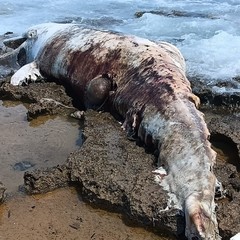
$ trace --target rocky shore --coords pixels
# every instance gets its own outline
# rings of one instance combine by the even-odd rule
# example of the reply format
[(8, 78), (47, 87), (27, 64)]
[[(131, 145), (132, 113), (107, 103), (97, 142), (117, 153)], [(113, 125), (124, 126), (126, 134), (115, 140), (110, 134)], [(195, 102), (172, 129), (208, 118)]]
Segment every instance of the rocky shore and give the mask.
[[(30, 172), (26, 172), (24, 178), (26, 191), (30, 194), (41, 193), (51, 191), (57, 188), (73, 184), (80, 186), (83, 199), (105, 209), (120, 212), (131, 221), (143, 226), (148, 226), (161, 231), (168, 232), (176, 236), (182, 236), (184, 231), (184, 216), (178, 209), (167, 210), (167, 194), (154, 181), (154, 176), (152, 172), (156, 167), (156, 158), (153, 153), (148, 151), (138, 142), (128, 140), (119, 123), (108, 113), (101, 113), (93, 111), (86, 111), (83, 119), (85, 140), (82, 147), (77, 151), (71, 154), (64, 165), (58, 166), (48, 169), (40, 169)], [(238, 232), (240, 228), (239, 215), (240, 186), (239, 169), (239, 145), (240, 141), (239, 126), (239, 114), (222, 116), (204, 106), (203, 108), (212, 136), (212, 143), (222, 143), (231, 152), (235, 152), (234, 157), (224, 155), (220, 149), (215, 171), (218, 178), (223, 184), (227, 197), (218, 201), (218, 218), (220, 230), (223, 239), (227, 239)], [(1, 87), (1, 96), (7, 99), (15, 99), (30, 102), (28, 115), (31, 119), (40, 114), (69, 114), (75, 110), (69, 97), (65, 93), (63, 87), (53, 83), (45, 83), (33, 84), (23, 87), (14, 87), (5, 82)], [(41, 102), (42, 98), (53, 99), (56, 101)]]
[[(102, 113), (94, 111), (87, 111), (81, 121), (84, 128), (84, 141), (83, 146), (69, 156), (64, 165), (46, 169), (41, 169), (25, 172), (24, 178), (25, 184), (25, 189), (28, 194), (36, 194), (51, 191), (58, 188), (72, 184), (78, 187), (84, 200), (105, 209), (122, 213), (127, 220), (160, 232), (166, 232), (174, 236), (183, 237), (185, 224), (182, 212), (177, 209), (167, 209), (167, 195), (160, 186), (155, 183), (153, 171), (156, 167), (156, 153), (144, 148), (140, 142), (128, 140), (118, 121), (108, 113)], [(239, 99), (228, 96), (219, 94), (216, 102), (216, 93), (203, 86), (194, 86), (193, 90), (202, 99), (204, 104), (201, 109), (205, 114), (209, 129), (211, 133), (211, 140), (218, 153), (215, 171), (219, 181), (223, 184), (225, 194), (224, 198), (217, 200), (217, 214), (220, 232), (223, 239), (228, 239), (240, 231), (240, 166), (240, 122)], [(9, 78), (3, 75), (0, 90), (0, 99), (20, 100), (28, 103), (28, 121), (42, 114), (52, 114), (69, 115), (77, 110), (72, 104), (72, 100), (66, 93), (64, 87), (53, 83), (37, 83), (22, 87), (15, 87), (8, 84)], [(3, 201), (6, 189), (0, 184), (0, 201)]]

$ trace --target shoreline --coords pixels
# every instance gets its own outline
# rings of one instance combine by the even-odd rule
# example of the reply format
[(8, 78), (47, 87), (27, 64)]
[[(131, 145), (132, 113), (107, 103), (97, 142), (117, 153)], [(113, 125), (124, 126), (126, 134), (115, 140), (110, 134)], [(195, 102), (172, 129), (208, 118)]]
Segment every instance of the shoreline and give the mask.
[[(115, 163), (113, 168), (106, 168), (104, 162), (85, 161), (84, 167), (77, 165), (72, 171), (76, 170), (75, 179), (70, 180), (82, 186), (81, 175), (78, 179), (78, 168), (88, 171), (94, 170), (102, 172), (92, 185), (92, 176), (86, 175), (85, 183), (84, 187), (86, 200), (93, 202), (96, 206), (105, 203), (114, 208), (123, 203), (128, 204), (128, 201), (133, 199), (133, 209), (126, 209), (125, 214), (132, 214), (132, 221), (135, 222), (147, 221), (149, 225), (154, 224), (154, 220), (149, 212), (149, 208), (156, 207), (157, 197), (156, 191), (160, 191), (159, 186), (152, 189), (151, 195), (152, 206), (149, 202), (149, 196), (143, 196), (139, 195), (139, 191), (146, 190), (146, 182), (152, 184), (149, 176), (142, 174), (143, 180), (133, 178), (134, 174), (130, 171), (138, 171), (142, 168), (141, 164), (134, 162), (134, 169), (132, 165), (128, 168), (130, 178), (123, 183), (117, 178), (110, 176), (109, 172), (116, 171), (116, 175), (120, 170), (119, 165)], [(237, 231), (239, 225), (238, 214), (236, 210), (240, 203), (239, 187), (240, 183), (236, 168), (231, 164), (224, 163), (216, 166), (216, 171), (220, 181), (224, 182), (224, 186), (227, 191), (227, 204), (219, 202), (218, 219), (221, 232), (223, 239), (227, 239)], [(60, 106), (53, 105), (49, 103), (45, 105), (41, 105), (41, 99), (38, 92), (45, 93), (47, 89), (52, 85), (46, 82), (41, 84), (36, 84), (26, 87), (13, 87), (6, 84), (1, 86), (1, 91), (2, 97), (24, 101), (29, 100), (33, 105), (28, 110), (28, 116), (32, 119), (41, 114), (68, 114), (65, 109)], [(210, 124), (212, 132), (217, 132), (230, 138), (237, 147), (238, 154), (239, 156), (239, 137), (235, 139), (231, 133), (237, 130), (238, 125), (231, 125), (232, 122), (239, 119), (239, 115), (234, 116), (226, 112), (226, 124), (220, 119), (223, 115), (215, 116), (215, 122), (210, 123), (214, 117), (209, 120), (208, 124)], [(133, 152), (132, 159), (137, 158), (138, 160), (140, 154), (148, 163), (144, 169), (149, 169), (149, 175), (154, 168), (154, 156), (149, 157), (146, 153), (143, 148), (138, 148), (133, 144), (131, 144), (124, 136), (119, 138), (114, 146), (115, 152), (119, 154), (119, 158), (124, 157), (120, 154), (122, 150), (131, 145), (128, 155)], [(86, 147), (86, 160), (90, 157), (94, 160), (102, 152), (96, 147), (99, 143), (96, 142), (96, 133), (90, 131), (88, 138), (92, 139)], [(98, 113), (93, 113), (88, 120), (89, 126), (99, 126), (98, 120), (102, 118), (103, 123), (102, 126), (110, 126), (116, 124), (112, 118), (107, 114), (103, 114), (99, 117)], [(112, 161), (111, 155), (110, 138), (103, 138), (106, 134), (106, 129), (101, 131), (97, 128), (92, 127), (94, 131), (100, 131), (99, 138), (105, 141), (99, 145), (103, 146), (103, 150), (108, 152), (107, 157), (101, 159), (107, 162)], [(159, 220), (167, 219), (163, 226), (173, 231), (176, 227), (176, 223), (172, 218), (169, 212)], [(125, 198), (121, 198), (123, 192), (127, 189), (131, 192), (128, 187), (137, 181), (137, 183), (135, 195), (124, 195)], [(157, 203), (159, 208), (155, 210), (156, 214), (160, 209), (163, 209), (166, 203), (163, 191), (160, 199), (162, 202)], [(213, 109), (211, 105), (206, 105), (202, 107), (208, 108), (209, 113), (212, 111), (216, 113), (221, 110), (222, 115), (222, 107), (215, 106)], [(69, 105), (71, 101), (70, 102), (63, 95), (62, 98), (57, 100), (64, 103), (64, 105)], [(114, 136), (121, 136), (120, 124), (115, 130)], [(54, 186), (57, 175), (53, 174), (49, 184)], [(75, 155), (81, 159), (82, 155), (81, 151), (76, 150)], [(38, 182), (33, 180), (28, 183), (33, 186)], [(58, 94), (51, 96), (55, 101)], [(36, 233), (42, 228), (39, 224), (40, 229), (34, 228)], [(41, 192), (41, 183), (38, 187), (39, 192)], [(67, 203), (65, 206), (66, 212), (69, 207)], [(42, 174), (44, 183), (44, 175), (41, 171), (37, 173)], [(49, 172), (45, 172), (45, 176), (49, 176)], [(34, 171), (29, 173), (34, 177)], [(58, 220), (63, 221), (59, 216)], [(144, 207), (139, 208), (139, 204)], [(48, 190), (52, 190), (49, 186)], [(107, 184), (110, 180), (110, 185)], [(228, 217), (223, 217), (227, 214)], [(130, 205), (123, 205), (128, 207)], [(48, 170), (51, 172), (51, 168)], [(101, 183), (100, 185), (96, 183)], [(118, 184), (123, 184), (122, 186)], [(183, 220), (181, 220), (183, 225)]]

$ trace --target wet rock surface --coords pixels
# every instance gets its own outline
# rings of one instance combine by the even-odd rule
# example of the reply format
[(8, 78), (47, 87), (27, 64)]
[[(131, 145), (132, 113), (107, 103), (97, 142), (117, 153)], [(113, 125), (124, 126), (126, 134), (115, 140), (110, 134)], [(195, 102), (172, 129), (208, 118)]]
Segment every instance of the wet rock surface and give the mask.
[[(154, 182), (154, 176), (152, 172), (156, 167), (156, 160), (153, 154), (146, 153), (145, 149), (136, 143), (127, 139), (125, 132), (121, 130), (120, 124), (107, 113), (89, 111), (85, 113), (84, 128), (85, 141), (82, 147), (70, 155), (65, 165), (57, 166), (47, 169), (40, 169), (25, 173), (25, 188), (28, 193), (38, 193), (47, 192), (73, 183), (79, 186), (81, 194), (85, 200), (109, 210), (119, 211), (125, 215), (127, 219), (144, 226), (150, 226), (156, 229), (165, 230), (179, 236), (184, 232), (184, 218), (181, 212), (176, 209), (166, 210), (168, 197), (161, 187)], [(218, 206), (217, 213), (220, 232), (223, 239), (228, 239), (240, 231), (240, 196), (239, 159), (240, 155), (239, 96), (238, 92), (231, 94), (222, 94), (214, 92), (206, 86), (195, 84), (192, 89), (202, 100), (205, 105), (205, 113), (210, 131), (214, 137), (213, 141), (223, 143), (228, 146), (231, 141), (235, 153), (227, 163), (219, 150), (215, 172), (218, 178), (222, 182), (225, 192), (225, 197), (217, 202)], [(71, 99), (66, 93), (64, 88), (54, 83), (37, 83), (22, 87), (11, 86), (4, 77), (5, 83), (1, 83), (0, 92), (1, 99), (14, 99), (29, 103), (28, 108), (28, 120), (42, 114), (69, 114), (75, 110)], [(0, 202), (4, 199), (6, 188), (0, 183)], [(221, 111), (225, 108), (229, 109), (225, 114)], [(214, 106), (214, 114), (212, 114), (212, 106)], [(6, 77), (7, 72), (2, 75)]]
[(58, 165), (60, 166), (55, 166), (51, 168), (48, 168), (44, 170), (43, 169), (39, 169), (29, 172), (25, 172), (24, 177), (24, 190), (31, 194), (44, 193), (54, 190), (58, 188), (67, 186), (70, 182), (70, 169), (65, 165)]
[(29, 120), (36, 117), (40, 115), (46, 114), (55, 115), (53, 114), (67, 115), (76, 110), (72, 104), (72, 98), (67, 95), (64, 87), (57, 84), (53, 82), (39, 83), (33, 83), (26, 86), (13, 86), (8, 82), (4, 82), (0, 88), (0, 93), (1, 99), (14, 100), (18, 100), (22, 101), (26, 103), (30, 103), (28, 107), (28, 118)]
[[(139, 146), (134, 142), (127, 140), (125, 134), (120, 128), (119, 124), (107, 113), (100, 113), (89, 111), (85, 113), (85, 123), (84, 134), (86, 139), (82, 147), (77, 151), (71, 154), (65, 166), (61, 166), (43, 171), (39, 170), (32, 172), (28, 172), (25, 176), (25, 184), (28, 192), (33, 193), (45, 192), (66, 184), (72, 182), (81, 187), (81, 194), (85, 200), (107, 209), (119, 211), (133, 221), (139, 224), (151, 226), (160, 230), (168, 230), (177, 235), (183, 233), (184, 229), (184, 219), (182, 214), (179, 210), (175, 209), (164, 211), (167, 205), (168, 196), (154, 181), (154, 176), (152, 172), (155, 168), (156, 161), (152, 154), (147, 154), (143, 147)], [(217, 201), (217, 213), (219, 224), (220, 232), (223, 239), (228, 239), (239, 231), (240, 227), (239, 215), (240, 215), (239, 205), (240, 195), (240, 179), (236, 167), (222, 159), (219, 153), (215, 170), (218, 179), (223, 185), (225, 193), (225, 197)]]
[(238, 152), (239, 160), (238, 158), (239, 161), (235, 163), (237, 166), (239, 172), (240, 170), (240, 115), (233, 115), (229, 116), (215, 117), (211, 119), (208, 125), (209, 129), (211, 132), (212, 138), (222, 138), (223, 142), (225, 138), (225, 142), (230, 141), (234, 144), (235, 144)]
[(87, 201), (106, 209), (120, 212), (124, 214), (126, 218), (141, 225), (153, 227), (159, 230), (164, 230), (179, 235), (183, 233), (184, 229), (184, 218), (181, 212), (177, 209), (165, 210), (167, 206), (168, 197), (166, 193), (154, 180), (154, 174), (151, 172), (155, 169), (156, 158), (151, 154), (147, 154), (142, 146), (137, 146), (135, 142), (127, 140), (125, 133), (120, 127), (120, 124), (108, 113), (99, 113), (92, 111), (87, 111), (85, 114), (84, 130), (85, 142), (81, 148), (70, 155), (65, 166), (61, 166), (43, 171), (38, 170), (33, 172), (29, 172), (25, 174), (25, 185), (28, 192), (33, 193), (45, 192), (66, 184), (66, 182), (71, 182), (81, 186), (81, 195)]
[(226, 240), (240, 231), (240, 158), (240, 123), (239, 112), (229, 113), (229, 109), (224, 113), (222, 108), (217, 108), (213, 106), (204, 106), (203, 109), (211, 136), (211, 140), (213, 147), (217, 152), (217, 160), (214, 171), (218, 179), (222, 184), (224, 191), (224, 198), (216, 201), (217, 205), (217, 217), (219, 225), (220, 235)]
[(233, 112), (238, 111), (240, 111), (240, 78), (238, 77), (231, 79), (227, 80), (223, 80), (216, 83), (213, 80), (213, 83), (206, 84), (206, 80), (194, 77), (190, 78), (189, 76), (189, 79), (191, 83), (193, 92), (201, 99), (201, 103), (208, 106), (211, 110), (211, 106), (217, 107), (220, 111), (225, 110)]
[(221, 148), (223, 152), (227, 152), (228, 158), (225, 158), (225, 161), (221, 158), (222, 152), (219, 152), (218, 156), (218, 160), (215, 168), (215, 172), (219, 180), (222, 184), (225, 192), (225, 198), (217, 202), (218, 207), (217, 210), (217, 214), (220, 232), (220, 233), (224, 239), (228, 239), (235, 234), (240, 231), (240, 188), (240, 123), (240, 119), (239, 115), (233, 115), (223, 116), (221, 115), (217, 117), (215, 115), (210, 121), (208, 125), (212, 136), (211, 137), (213, 143)]
[(0, 240), (12, 240), (21, 239), (34, 240), (38, 239), (45, 240), (63, 240), (67, 239), (72, 240), (136, 240), (170, 240), (170, 238), (155, 234), (143, 228), (132, 225), (126, 225), (125, 221), (122, 219), (121, 214), (109, 212), (100, 209), (83, 202), (75, 187), (67, 187), (58, 189), (53, 192), (31, 196), (18, 195), (13, 198), (8, 200), (5, 204), (0, 207), (1, 214), (0, 231)]
[(239, 232), (240, 228), (240, 209), (239, 205), (240, 197), (240, 181), (239, 174), (236, 169), (235, 165), (218, 162), (215, 168), (215, 172), (219, 180), (223, 185), (225, 193), (225, 198), (217, 201), (217, 217), (221, 236), (225, 239), (231, 239), (229, 238)]
[[(47, 192), (73, 183), (80, 186), (82, 196), (87, 201), (107, 209), (121, 212), (129, 220), (144, 226), (150, 226), (161, 231), (167, 231), (179, 236), (184, 233), (184, 218), (181, 211), (174, 209), (163, 211), (167, 206), (168, 195), (154, 182), (154, 176), (152, 172), (156, 167), (156, 160), (153, 154), (146, 153), (144, 148), (127, 139), (125, 132), (121, 130), (120, 124), (108, 113), (100, 113), (92, 111), (87, 111), (84, 118), (84, 130), (85, 142), (80, 149), (69, 156), (66, 164), (47, 169), (40, 169), (25, 173), (25, 187), (28, 193), (33, 194)], [(208, 125), (212, 135), (216, 137), (214, 141), (223, 142), (222, 136), (230, 139), (235, 147), (235, 153), (234, 161), (223, 162), (219, 156), (215, 169), (217, 177), (222, 183), (226, 193), (225, 198), (218, 201), (218, 210), (217, 210), (220, 232), (223, 239), (228, 239), (239, 231), (240, 227), (239, 218), (239, 205), (240, 200), (239, 191), (239, 174), (236, 169), (239, 159), (235, 156), (239, 156), (239, 115), (227, 112), (224, 116), (222, 109), (214, 107), (214, 114), (206, 104), (203, 109), (205, 113)], [(64, 88), (54, 83), (37, 83), (22, 87), (14, 86), (6, 83), (1, 86), (1, 96), (6, 99), (15, 99), (30, 103), (28, 107), (30, 119), (42, 114), (68, 114), (74, 111), (72, 100), (65, 92)], [(53, 99), (44, 101), (40, 99)], [(226, 141), (225, 146), (230, 144)], [(31, 109), (39, 109), (34, 111)]]
[(80, 183), (82, 187), (82, 194), (85, 200), (98, 204), (103, 207), (118, 209), (134, 221), (146, 226), (153, 226), (160, 229), (166, 229), (178, 235), (183, 232), (183, 224), (179, 224), (178, 220), (183, 218), (180, 212), (176, 209), (166, 210), (168, 197), (161, 187), (154, 182), (154, 175), (152, 172), (155, 168), (155, 159), (152, 154), (146, 154), (144, 148), (136, 145), (137, 144), (126, 139), (126, 135), (121, 129), (119, 124), (107, 113), (98, 113), (91, 111), (86, 112), (84, 134), (86, 139), (82, 147), (76, 152), (70, 155), (67, 163), (71, 173), (71, 181)]
[(218, 19), (218, 17), (208, 14), (192, 12), (181, 11), (177, 10), (165, 11), (167, 10), (153, 10), (151, 11), (140, 11), (135, 13), (135, 17), (139, 18), (143, 16), (143, 15), (147, 13), (161, 16), (168, 17), (181, 17), (198, 18), (217, 19)]
[(2, 182), (0, 182), (0, 203), (2, 203), (5, 199), (5, 193), (6, 189)]
[(30, 162), (32, 161), (24, 160), (19, 162), (18, 162), (14, 164), (13, 169), (16, 171), (24, 171), (28, 169), (33, 167), (35, 164), (33, 163)]

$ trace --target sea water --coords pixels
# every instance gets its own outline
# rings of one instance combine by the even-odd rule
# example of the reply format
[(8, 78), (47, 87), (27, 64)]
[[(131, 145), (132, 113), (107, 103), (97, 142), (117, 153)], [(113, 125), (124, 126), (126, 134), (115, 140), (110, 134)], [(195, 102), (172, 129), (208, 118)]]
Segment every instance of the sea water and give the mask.
[[(187, 72), (190, 77), (199, 77), (208, 84), (213, 84), (219, 81), (232, 81), (232, 78), (240, 76), (240, 0), (130, 0), (73, 0), (69, 1), (65, 0), (0, 0), (0, 35), (10, 31), (20, 35), (27, 28), (32, 25), (45, 22), (68, 22), (79, 23), (92, 26), (96, 28), (107, 29), (122, 32), (128, 34), (132, 34), (156, 41), (167, 41), (176, 45), (182, 51), (187, 63)], [(136, 17), (135, 13), (140, 11), (147, 12), (140, 17)], [(239, 85), (235, 85), (235, 89), (239, 91)], [(153, 11), (161, 13), (153, 15)], [(180, 14), (171, 14), (175, 12)]]

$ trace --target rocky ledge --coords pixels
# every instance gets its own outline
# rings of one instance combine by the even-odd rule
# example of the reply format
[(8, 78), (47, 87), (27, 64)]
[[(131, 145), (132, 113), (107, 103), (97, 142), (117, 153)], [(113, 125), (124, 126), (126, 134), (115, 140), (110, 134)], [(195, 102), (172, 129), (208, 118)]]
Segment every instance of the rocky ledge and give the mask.
[[(57, 188), (71, 184), (76, 185), (85, 200), (108, 210), (120, 212), (124, 215), (126, 219), (152, 229), (174, 235), (179, 239), (183, 236), (185, 224), (183, 214), (179, 209), (167, 209), (168, 195), (154, 180), (154, 175), (152, 171), (156, 168), (156, 158), (152, 152), (148, 152), (139, 142), (128, 140), (119, 123), (108, 113), (101, 113), (94, 111), (87, 111), (82, 122), (84, 126), (84, 144), (79, 150), (71, 154), (64, 165), (46, 169), (40, 169), (30, 172), (26, 172), (24, 178), (26, 191), (31, 194), (47, 192)], [(207, 122), (212, 135), (211, 141), (216, 145), (224, 145), (223, 154), (231, 155), (228, 160), (223, 159), (219, 151), (215, 172), (225, 189), (225, 198), (217, 201), (218, 206), (217, 213), (220, 231), (223, 240), (228, 239), (240, 230), (240, 192), (239, 163), (240, 156), (239, 145), (240, 141), (239, 126), (239, 114), (225, 113), (206, 104), (202, 109), (205, 113)], [(64, 88), (54, 83), (45, 83), (33, 84), (23, 87), (15, 87), (5, 83), (0, 87), (1, 98), (21, 100), (28, 103), (29, 119), (33, 118), (40, 114), (69, 114), (75, 110), (72, 104), (72, 100), (66, 93)], [(51, 101), (42, 101), (42, 99), (51, 99)], [(3, 187), (2, 196), (4, 196), (5, 188)]]
[[(147, 153), (145, 149), (136, 142), (127, 140), (125, 133), (121, 129), (119, 124), (109, 113), (99, 113), (91, 111), (85, 112), (84, 131), (85, 140), (83, 146), (77, 151), (71, 154), (68, 159), (66, 165), (43, 170), (38, 170), (25, 173), (25, 186), (27, 191), (32, 194), (49, 191), (62, 186), (73, 183), (77, 185), (81, 190), (81, 194), (85, 200), (106, 209), (121, 212), (127, 219), (144, 226), (148, 226), (159, 231), (166, 231), (172, 233), (180, 239), (184, 232), (184, 226), (185, 224), (183, 214), (179, 209), (167, 209), (168, 196), (164, 190), (154, 181), (154, 175), (152, 171), (156, 168), (156, 159), (153, 154)], [(219, 179), (223, 184), (226, 194), (225, 198), (217, 201), (218, 207), (218, 218), (221, 235), (224, 239), (228, 239), (239, 231), (240, 227), (239, 215), (240, 185), (239, 175), (235, 166), (229, 163), (219, 161), (216, 166), (215, 171)]]
[(184, 230), (184, 218), (182, 212), (177, 209), (167, 209), (168, 196), (158, 184), (154, 180), (154, 174), (156, 159), (153, 154), (148, 154), (142, 146), (138, 146), (136, 142), (130, 141), (126, 138), (125, 132), (121, 129), (120, 124), (108, 113), (99, 113), (92, 111), (85, 112), (84, 131), (85, 140), (83, 146), (77, 151), (71, 154), (68, 159), (66, 165), (44, 170), (38, 170), (31, 172), (26, 172), (24, 177), (26, 190), (30, 193), (36, 193), (45, 192), (65, 185), (71, 183), (77, 184), (81, 189), (81, 194), (85, 200), (106, 209), (123, 213), (126, 218), (139, 224), (144, 226), (148, 226), (159, 230), (163, 230), (175, 235), (181, 235)]

